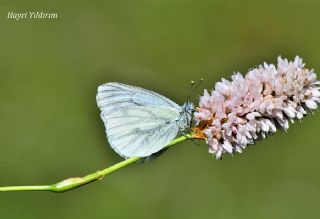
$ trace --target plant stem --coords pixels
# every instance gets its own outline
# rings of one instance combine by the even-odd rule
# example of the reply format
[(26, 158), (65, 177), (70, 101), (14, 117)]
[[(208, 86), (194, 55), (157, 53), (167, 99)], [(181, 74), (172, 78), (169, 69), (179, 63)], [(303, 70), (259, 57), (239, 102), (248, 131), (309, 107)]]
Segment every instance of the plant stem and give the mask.
[[(120, 162), (112, 166), (106, 168), (102, 170), (99, 170), (86, 176), (82, 177), (69, 178), (55, 184), (49, 185), (42, 185), (20, 186), (8, 186), (0, 187), (0, 192), (11, 191), (44, 191), (59, 192), (63, 192), (71, 190), (103, 178), (105, 176), (124, 167), (125, 167), (142, 159), (141, 157), (133, 157)], [(175, 139), (165, 147), (170, 147), (187, 139), (192, 138), (192, 135), (188, 134)]]

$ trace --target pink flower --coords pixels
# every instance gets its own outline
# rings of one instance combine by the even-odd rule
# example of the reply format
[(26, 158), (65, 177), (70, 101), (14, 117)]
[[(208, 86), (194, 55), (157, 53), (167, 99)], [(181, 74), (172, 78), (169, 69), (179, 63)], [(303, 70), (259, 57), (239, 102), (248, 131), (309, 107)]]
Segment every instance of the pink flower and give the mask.
[(196, 136), (200, 138), (205, 138), (209, 148), (209, 153), (213, 154), (220, 159), (223, 153), (229, 153), (240, 152), (250, 144), (254, 144), (256, 140), (260, 137), (264, 138), (268, 135), (273, 134), (279, 128), (286, 131), (289, 127), (289, 121), (293, 122), (296, 119), (302, 119), (308, 112), (316, 109), (320, 103), (320, 84), (313, 70), (306, 69), (302, 59), (297, 56), (293, 61), (289, 61), (278, 56), (277, 68), (275, 65), (265, 63), (257, 68), (251, 69), (244, 77), (239, 73), (234, 74), (229, 81), (225, 79), (216, 83), (215, 88), (210, 94), (206, 89), (200, 98), (199, 106), (194, 114), (195, 121), (197, 126), (194, 130)]

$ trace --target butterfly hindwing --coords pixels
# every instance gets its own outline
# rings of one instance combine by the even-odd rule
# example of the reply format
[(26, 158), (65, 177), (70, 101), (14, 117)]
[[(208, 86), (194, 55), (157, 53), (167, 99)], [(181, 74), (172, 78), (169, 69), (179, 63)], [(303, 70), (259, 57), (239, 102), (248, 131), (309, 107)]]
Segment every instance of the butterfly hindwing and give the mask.
[(127, 158), (132, 157), (146, 157), (160, 150), (172, 140), (175, 138), (179, 130), (176, 121), (180, 116), (179, 111), (172, 107), (164, 106), (132, 106), (130, 107), (122, 108), (111, 113), (102, 112), (101, 117), (105, 124), (107, 136), (111, 147), (120, 155)]

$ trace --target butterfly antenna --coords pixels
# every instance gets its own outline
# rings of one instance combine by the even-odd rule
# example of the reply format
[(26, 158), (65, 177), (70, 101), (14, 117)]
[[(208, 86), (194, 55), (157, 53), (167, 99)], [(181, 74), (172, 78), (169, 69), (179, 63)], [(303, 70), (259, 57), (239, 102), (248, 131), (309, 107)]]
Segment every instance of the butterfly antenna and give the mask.
[(187, 98), (185, 99), (187, 99), (187, 103), (191, 102), (190, 101), (190, 97), (193, 92), (194, 81), (190, 81), (190, 86), (187, 94)]
[[(190, 81), (193, 83), (192, 91), (190, 92), (194, 93), (196, 92), (196, 91), (202, 83), (204, 80), (205, 79), (201, 78), (200, 79), (195, 85), (194, 81)], [(190, 101), (193, 102), (197, 99), (195, 96), (195, 98)]]
[(190, 96), (195, 93), (195, 92), (199, 86), (200, 86), (204, 79), (202, 77), (196, 84), (195, 81), (190, 81), (190, 86), (187, 97), (187, 102), (193, 102), (195, 99), (193, 99), (190, 101)]
[(201, 78), (200, 79), (197, 84), (193, 87), (193, 92), (195, 92), (197, 88), (201, 85), (204, 80), (205, 79)]

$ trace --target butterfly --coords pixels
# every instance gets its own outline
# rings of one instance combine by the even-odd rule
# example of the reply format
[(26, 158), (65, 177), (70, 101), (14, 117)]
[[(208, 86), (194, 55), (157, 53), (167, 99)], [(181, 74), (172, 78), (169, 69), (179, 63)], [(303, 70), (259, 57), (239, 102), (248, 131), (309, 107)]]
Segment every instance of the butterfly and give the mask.
[(147, 157), (161, 150), (175, 138), (179, 132), (183, 132), (191, 123), (193, 107), (193, 103), (187, 102), (181, 106), (171, 100), (155, 92), (138, 87), (115, 82), (111, 82), (99, 86), (96, 98), (97, 104), (101, 111), (101, 118), (104, 122), (107, 138), (111, 147), (121, 156), (125, 158), (138, 157)]

